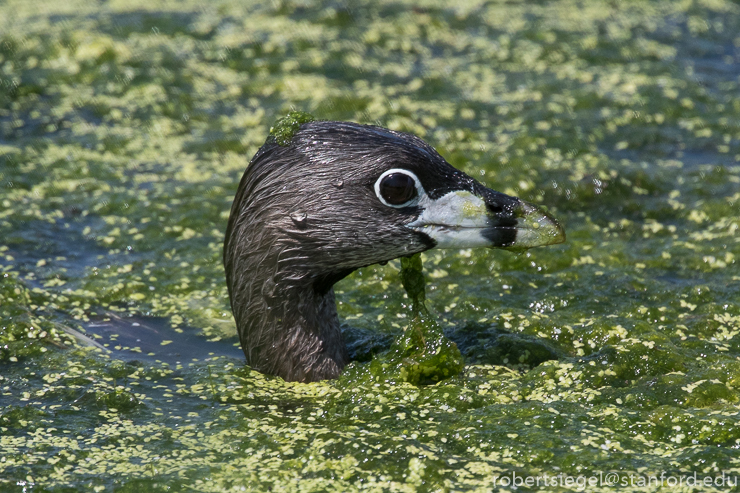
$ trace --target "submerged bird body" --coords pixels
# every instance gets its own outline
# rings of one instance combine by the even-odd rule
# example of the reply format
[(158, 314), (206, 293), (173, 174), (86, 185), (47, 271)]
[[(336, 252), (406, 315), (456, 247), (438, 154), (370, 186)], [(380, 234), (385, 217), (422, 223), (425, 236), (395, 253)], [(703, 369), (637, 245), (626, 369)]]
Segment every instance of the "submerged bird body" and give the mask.
[(257, 370), (293, 381), (312, 381), (338, 377), (348, 360), (337, 315), (332, 285), (358, 268), (439, 247), (527, 247), (563, 241), (563, 231), (551, 217), (515, 198), (490, 190), (447, 163), (434, 149), (416, 136), (376, 127), (343, 122), (318, 121), (303, 124), (285, 146), (270, 140), (258, 151), (243, 175), (232, 207), (224, 248), (224, 262), (232, 309), (247, 363)]

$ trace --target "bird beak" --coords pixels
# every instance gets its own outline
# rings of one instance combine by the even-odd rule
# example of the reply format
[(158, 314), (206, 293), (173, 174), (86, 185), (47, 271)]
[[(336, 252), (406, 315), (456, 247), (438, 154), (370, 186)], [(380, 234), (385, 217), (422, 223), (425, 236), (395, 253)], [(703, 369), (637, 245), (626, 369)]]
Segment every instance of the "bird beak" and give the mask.
[(466, 248), (477, 247), (504, 248), (516, 250), (561, 243), (565, 241), (565, 231), (553, 217), (537, 207), (513, 197), (481, 187), (476, 194), (466, 191), (452, 191), (434, 200), (425, 195), (418, 203), (423, 212), (406, 227), (425, 234), (435, 240), (437, 248)]

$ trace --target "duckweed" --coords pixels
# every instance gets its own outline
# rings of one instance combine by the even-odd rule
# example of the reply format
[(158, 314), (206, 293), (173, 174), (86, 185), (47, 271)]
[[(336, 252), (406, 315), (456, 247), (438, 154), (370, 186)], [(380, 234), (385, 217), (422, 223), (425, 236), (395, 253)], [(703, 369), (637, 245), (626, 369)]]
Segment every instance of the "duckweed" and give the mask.
[[(642, 478), (596, 488), (605, 491), (658, 491), (646, 478), (699, 476), (700, 485), (662, 486), (663, 490), (718, 491), (732, 488), (700, 480), (740, 476), (740, 275), (737, 268), (740, 250), (740, 5), (730, 0), (628, 2), (551, 0), (546, 2), (286, 1), (270, 3), (167, 1), (51, 2), (10, 0), (0, 5), (0, 491), (469, 491), (514, 490), (501, 479), (552, 476)], [(568, 230), (567, 243), (520, 253), (483, 250), (429, 251), (424, 254), (426, 315), (414, 317), (414, 294), (398, 283), (399, 261), (363, 268), (335, 286), (348, 347), (357, 360), (338, 381), (309, 384), (288, 383), (251, 371), (239, 356), (220, 260), (225, 225), (240, 176), (278, 117), (300, 110), (328, 120), (352, 120), (415, 133), (435, 146), (448, 161), (488, 186), (548, 209)], [(414, 335), (416, 325), (439, 328), (465, 359), (463, 369), (435, 382), (421, 366), (402, 378), (364, 379), (365, 372)], [(564, 482), (543, 488), (550, 491), (586, 490)], [(523, 484), (516, 491), (544, 489)]]
[(316, 120), (313, 116), (304, 112), (291, 111), (288, 115), (278, 120), (275, 125), (270, 128), (270, 135), (280, 146), (287, 146), (290, 142), (294, 134), (299, 130), (301, 125)]

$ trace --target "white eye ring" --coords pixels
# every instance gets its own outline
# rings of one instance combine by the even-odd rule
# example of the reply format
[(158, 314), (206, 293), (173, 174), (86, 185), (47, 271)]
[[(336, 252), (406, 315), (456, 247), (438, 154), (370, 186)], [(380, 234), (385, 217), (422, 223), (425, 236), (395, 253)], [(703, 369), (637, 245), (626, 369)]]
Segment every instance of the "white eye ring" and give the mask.
[[(393, 168), (382, 173), (375, 183), (374, 188), (377, 198), (385, 205), (389, 207), (398, 208), (410, 207), (417, 205), (422, 196), (426, 195), (418, 177), (412, 172), (408, 170), (397, 168)], [(417, 191), (416, 196), (404, 203), (395, 205), (387, 202), (383, 197), (380, 190), (380, 185), (383, 179), (389, 175), (397, 173), (407, 175), (413, 179)]]

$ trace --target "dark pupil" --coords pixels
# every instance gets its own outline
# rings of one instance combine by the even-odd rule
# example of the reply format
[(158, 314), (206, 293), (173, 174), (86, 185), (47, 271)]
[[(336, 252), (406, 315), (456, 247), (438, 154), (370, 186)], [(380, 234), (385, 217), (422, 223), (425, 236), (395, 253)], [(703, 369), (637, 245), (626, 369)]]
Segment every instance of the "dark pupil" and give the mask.
[(384, 177), (380, 185), (380, 192), (384, 200), (388, 203), (394, 205), (400, 205), (410, 200), (416, 196), (417, 192), (414, 179), (408, 175), (401, 173), (393, 173)]

